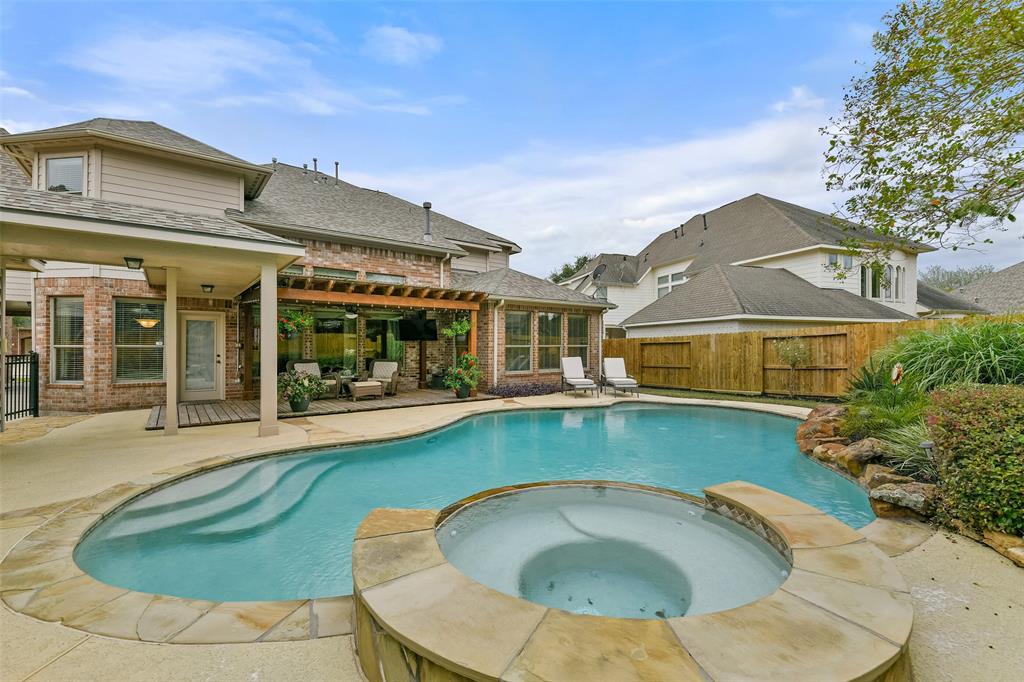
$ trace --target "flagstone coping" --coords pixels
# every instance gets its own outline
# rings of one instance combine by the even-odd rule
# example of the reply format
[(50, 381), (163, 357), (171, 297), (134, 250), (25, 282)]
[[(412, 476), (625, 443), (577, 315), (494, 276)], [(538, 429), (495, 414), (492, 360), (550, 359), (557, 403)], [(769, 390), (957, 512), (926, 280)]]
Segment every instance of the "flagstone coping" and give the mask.
[[(258, 449), (204, 458), (188, 464), (160, 469), (139, 480), (117, 484), (93, 496), (0, 514), (0, 528), (37, 527), (14, 546), (0, 564), (0, 602), (17, 613), (95, 634), (121, 639), (167, 643), (222, 643), (302, 640), (353, 633), (352, 595), (282, 602), (213, 602), (138, 592), (106, 585), (83, 572), (73, 560), (73, 549), (95, 525), (133, 499), (201, 474), (242, 461), (334, 446), (355, 445), (415, 436), (480, 414), (498, 411), (580, 408), (597, 409), (624, 402), (708, 406), (766, 412), (800, 419), (808, 410), (779, 405), (675, 398), (647, 395), (640, 398), (601, 398), (587, 402), (557, 398), (526, 403), (515, 400), (481, 401), (465, 405), (466, 409), (414, 427), (370, 437), (338, 431), (333, 443), (325, 440), (307, 446), (272, 450)], [(426, 510), (394, 510), (380, 519), (384, 532), (368, 524), (360, 527), (360, 539), (393, 534), (396, 526), (420, 531), (432, 528), (439, 512)], [(375, 549), (386, 557), (388, 541), (381, 541)], [(387, 575), (386, 567), (368, 571), (378, 577)], [(433, 556), (427, 544), (423, 547), (424, 556)]]
[(740, 480), (704, 489), (708, 509), (734, 519), (770, 542), (793, 566), (789, 576), (774, 594), (727, 611), (659, 620), (639, 620), (575, 614), (502, 594), (469, 578), (445, 560), (436, 539), (436, 528), (450, 515), (483, 499), (541, 485), (586, 485), (619, 486), (680, 496), (676, 491), (604, 481), (558, 481), (505, 487), (473, 495), (441, 511), (375, 508), (364, 520), (354, 541), (353, 566), (357, 620), (356, 643), (361, 667), (370, 682), (411, 670), (430, 671), (433, 679), (528, 681), (579, 679), (654, 680), (749, 680), (756, 679), (909, 680), (908, 643), (913, 622), (913, 610), (908, 588), (889, 557), (848, 526), (802, 502)]

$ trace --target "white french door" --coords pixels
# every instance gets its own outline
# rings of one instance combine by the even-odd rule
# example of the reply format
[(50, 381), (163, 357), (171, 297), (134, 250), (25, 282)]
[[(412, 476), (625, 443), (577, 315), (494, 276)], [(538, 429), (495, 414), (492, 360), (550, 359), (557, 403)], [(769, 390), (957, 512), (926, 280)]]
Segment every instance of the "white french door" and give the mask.
[(180, 355), (179, 397), (181, 401), (215, 400), (224, 398), (224, 316), (220, 313), (185, 312), (180, 314), (179, 321), (180, 337), (179, 341)]

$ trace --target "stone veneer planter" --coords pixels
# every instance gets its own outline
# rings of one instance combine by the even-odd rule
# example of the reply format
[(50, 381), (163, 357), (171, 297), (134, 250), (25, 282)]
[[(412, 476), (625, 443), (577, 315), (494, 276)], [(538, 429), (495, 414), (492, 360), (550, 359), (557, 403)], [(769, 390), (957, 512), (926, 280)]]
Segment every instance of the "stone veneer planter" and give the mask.
[[(764, 598), (727, 611), (659, 620), (639, 620), (574, 614), (502, 594), (465, 576), (447, 561), (436, 541), (435, 528), (454, 510), (485, 497), (539, 484), (501, 488), (467, 498), (441, 512), (415, 509), (376, 509), (367, 516), (358, 530), (353, 550), (356, 647), (361, 668), (370, 682), (488, 680), (691, 680), (911, 680), (908, 645), (914, 614), (906, 583), (890, 558), (854, 530), (811, 506), (750, 483), (734, 481), (705, 489), (706, 507), (749, 528), (769, 542), (793, 566), (790, 575), (778, 590)], [(579, 483), (651, 488), (603, 482), (552, 482), (556, 484)]]

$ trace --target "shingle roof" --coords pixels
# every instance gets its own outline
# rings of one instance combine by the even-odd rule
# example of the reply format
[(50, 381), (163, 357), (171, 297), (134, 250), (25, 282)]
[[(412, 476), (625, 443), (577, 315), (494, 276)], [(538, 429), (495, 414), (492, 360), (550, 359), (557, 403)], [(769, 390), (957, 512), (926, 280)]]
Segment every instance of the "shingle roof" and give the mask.
[(197, 154), (232, 162), (249, 164), (249, 162), (154, 122), (105, 118), (95, 118), (74, 123), (30, 132), (34, 135), (38, 134), (72, 132), (80, 132), (85, 133), (91, 131), (116, 135), (146, 143), (168, 147), (192, 154)]
[(745, 315), (764, 317), (790, 317), (850, 319), (883, 319), (900, 320), (913, 318), (891, 308), (843, 290), (819, 288), (784, 269), (716, 264), (696, 274), (669, 293), (624, 320), (622, 325)]
[[(827, 214), (759, 194), (754, 194), (691, 218), (681, 228), (665, 231), (637, 253), (635, 280), (641, 277), (649, 268), (668, 263), (693, 259), (690, 269), (701, 270), (715, 264), (729, 264), (789, 251), (826, 244), (835, 245), (850, 237), (857, 237), (867, 241), (889, 241), (864, 228), (848, 222), (839, 221)], [(934, 250), (927, 246), (914, 244), (908, 247), (917, 250)]]
[[(29, 179), (15, 161), (4, 151), (0, 148), (0, 185), (4, 185), (18, 187), (29, 187)], [(8, 131), (0, 126), (0, 138), (9, 135)]]
[(510, 268), (501, 268), (481, 273), (453, 272), (451, 286), (457, 289), (476, 291), (487, 293), (491, 298), (506, 297), (512, 299), (580, 305), (613, 309), (614, 305), (577, 292), (573, 290)]
[(918, 280), (917, 287), (917, 304), (928, 309), (941, 312), (980, 313), (985, 313), (989, 311), (977, 305), (955, 295), (930, 286)]
[(1016, 264), (982, 278), (965, 288), (963, 295), (968, 301), (972, 301), (995, 314), (1014, 313), (1024, 312), (1024, 261)]
[(465, 253), (464, 249), (450, 240), (465, 242), (491, 248), (502, 245), (518, 247), (510, 241), (437, 212), (431, 211), (432, 240), (424, 239), (425, 211), (422, 207), (384, 192), (367, 189), (342, 181), (335, 184), (335, 177), (284, 164), (264, 166), (275, 171), (259, 198), (246, 202), (245, 212), (228, 211), (232, 217), (252, 224), (311, 230), (331, 235), (381, 239), (456, 253)]
[(0, 208), (35, 213), (66, 216), (86, 219), (162, 228), (178, 232), (203, 234), (284, 245), (299, 245), (276, 235), (261, 231), (222, 216), (191, 214), (170, 210), (89, 198), (76, 195), (0, 185)]
[(600, 275), (597, 283), (601, 285), (613, 284), (630, 284), (635, 283), (641, 274), (637, 272), (638, 260), (636, 256), (621, 254), (602, 253), (589, 261), (581, 271), (587, 275), (572, 287), (579, 291), (594, 280), (593, 274), (599, 266), (604, 265), (605, 269)]

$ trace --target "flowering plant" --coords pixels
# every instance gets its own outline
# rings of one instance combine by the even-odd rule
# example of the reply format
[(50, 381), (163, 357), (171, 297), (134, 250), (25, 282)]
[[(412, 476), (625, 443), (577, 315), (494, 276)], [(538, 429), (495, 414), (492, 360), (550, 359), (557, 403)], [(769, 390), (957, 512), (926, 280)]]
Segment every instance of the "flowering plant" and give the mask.
[(464, 351), (459, 357), (454, 365), (447, 369), (444, 380), (444, 385), (449, 389), (457, 390), (461, 387), (466, 387), (472, 389), (476, 387), (481, 377), (481, 373), (479, 367), (477, 357)]
[(441, 334), (449, 338), (453, 338), (466, 335), (470, 330), (471, 325), (469, 319), (465, 318), (456, 318), (451, 323), (440, 330)]
[(322, 378), (314, 374), (300, 373), (293, 369), (278, 375), (278, 391), (281, 397), (287, 400), (308, 400), (318, 395), (325, 393), (327, 389), (327, 384)]
[(298, 310), (288, 310), (279, 315), (277, 320), (278, 334), (280, 338), (287, 338), (304, 332), (313, 328), (314, 322), (313, 314)]

